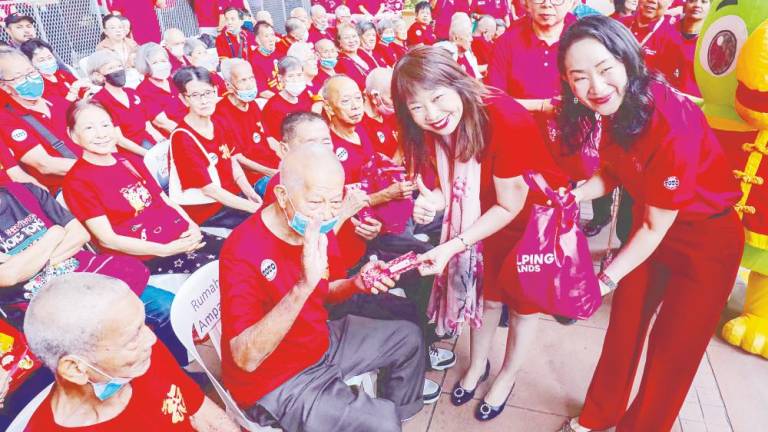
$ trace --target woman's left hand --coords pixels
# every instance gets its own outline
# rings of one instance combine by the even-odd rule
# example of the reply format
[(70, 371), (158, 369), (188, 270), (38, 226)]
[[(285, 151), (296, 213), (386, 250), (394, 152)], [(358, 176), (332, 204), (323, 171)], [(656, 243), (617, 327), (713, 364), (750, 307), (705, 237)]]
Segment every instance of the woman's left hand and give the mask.
[[(453, 239), (434, 248), (423, 254), (419, 255), (418, 260), (420, 264), (418, 269), (420, 274), (423, 276), (437, 275), (443, 272), (447, 264), (451, 258), (463, 249), (463, 245), (457, 239)], [(459, 248), (455, 243), (459, 243)]]

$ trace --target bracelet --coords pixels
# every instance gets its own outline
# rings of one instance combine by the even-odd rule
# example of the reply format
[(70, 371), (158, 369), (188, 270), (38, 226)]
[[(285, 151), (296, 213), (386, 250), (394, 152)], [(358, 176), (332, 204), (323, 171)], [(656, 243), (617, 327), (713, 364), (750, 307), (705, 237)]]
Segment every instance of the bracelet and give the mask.
[(617, 284), (606, 274), (604, 272), (600, 272), (597, 276), (598, 280), (608, 287), (611, 291), (615, 290), (617, 288)]
[(471, 248), (471, 244), (467, 243), (461, 235), (459, 235), (455, 237), (464, 245), (464, 249), (467, 250), (468, 250)]

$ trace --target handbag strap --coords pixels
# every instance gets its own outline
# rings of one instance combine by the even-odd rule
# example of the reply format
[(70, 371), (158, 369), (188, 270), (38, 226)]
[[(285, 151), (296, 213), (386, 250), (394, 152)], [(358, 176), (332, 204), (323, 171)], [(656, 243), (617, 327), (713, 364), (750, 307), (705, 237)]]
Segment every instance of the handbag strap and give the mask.
[[(172, 143), (173, 136), (178, 132), (183, 132), (192, 138), (194, 142), (203, 155), (209, 162), (209, 166), (215, 165), (214, 164), (208, 156), (208, 153), (202, 145), (196, 136), (190, 131), (184, 128), (177, 128), (173, 130), (169, 139)], [(173, 165), (174, 161), (172, 148), (169, 150), (169, 154), (171, 165)]]
[(532, 171), (528, 171), (524, 173), (523, 178), (530, 188), (535, 188), (544, 193), (549, 200), (553, 203), (557, 203), (563, 206), (564, 204), (563, 198), (549, 186), (546, 180), (541, 173), (537, 173)]
[(40, 135), (52, 147), (64, 158), (71, 159), (77, 159), (77, 157), (66, 145), (64, 141), (60, 139), (41, 123), (31, 114), (20, 114), (8, 103), (4, 108), (11, 114), (19, 117)]
[(54, 225), (53, 221), (49, 218), (47, 214), (41, 207), (37, 199), (34, 195), (24, 184), (13, 182), (7, 182), (1, 185), (8, 190), (16, 201), (20, 204), (29, 212), (34, 214), (38, 217), (45, 223), (46, 227), (50, 227)]

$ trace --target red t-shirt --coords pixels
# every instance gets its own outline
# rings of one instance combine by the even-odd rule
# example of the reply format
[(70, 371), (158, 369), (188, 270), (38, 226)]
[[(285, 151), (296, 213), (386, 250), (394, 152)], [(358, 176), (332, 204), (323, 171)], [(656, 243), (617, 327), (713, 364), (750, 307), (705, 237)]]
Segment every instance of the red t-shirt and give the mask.
[(222, 58), (241, 58), (247, 61), (251, 59), (257, 50), (257, 47), (254, 35), (242, 29), (238, 35), (230, 34), (228, 30), (224, 30), (216, 37), (215, 44), (218, 55)]
[[(65, 98), (69, 92), (72, 83), (76, 82), (76, 77), (66, 70), (60, 69), (53, 74), (57, 81), (55, 82), (45, 79), (44, 97), (48, 98), (53, 92), (57, 97)], [(82, 96), (85, 92), (84, 88), (78, 96)]]
[[(130, 223), (137, 223), (131, 230), (134, 238), (143, 238), (142, 232), (148, 228), (154, 230), (160, 227), (168, 237), (175, 239), (188, 229), (189, 224), (179, 213), (165, 202), (161, 195), (163, 191), (146, 168), (141, 158), (131, 155), (115, 155), (119, 159), (114, 165), (108, 166), (95, 165), (81, 158), (75, 164), (66, 176), (62, 187), (65, 200), (69, 209), (78, 220), (83, 221), (102, 216), (106, 216), (113, 228)], [(143, 226), (137, 218), (142, 213), (152, 226)], [(101, 245), (104, 249), (113, 253), (123, 253), (111, 250)], [(155, 256), (143, 256), (142, 259), (151, 259)]]
[(419, 22), (415, 22), (409, 27), (407, 42), (409, 46), (415, 46), (419, 44), (431, 45), (438, 41), (431, 26)]
[[(339, 266), (339, 247), (333, 234), (328, 235), (329, 277), (321, 280), (307, 300), (289, 331), (276, 348), (255, 371), (249, 373), (239, 368), (233, 360), (230, 345), (231, 340), (262, 319), (290, 292), (300, 279), (302, 274), (301, 257), (303, 247), (291, 245), (279, 239), (265, 226), (260, 210), (236, 228), (230, 235), (221, 251), (220, 269), (222, 327), (222, 372), (224, 384), (241, 407), (251, 406), (264, 396), (303, 370), (319, 361), (328, 348), (329, 338), (327, 323), (328, 315), (324, 305), (329, 292), (328, 281), (344, 278), (344, 269)], [(260, 247), (254, 248), (255, 239)]]
[[(185, 120), (178, 126), (193, 133), (208, 154), (204, 155), (190, 136), (184, 132), (174, 134), (171, 143), (171, 150), (175, 165), (177, 169), (182, 189), (201, 188), (213, 183), (208, 173), (208, 167), (211, 161), (215, 162), (222, 188), (236, 195), (241, 192), (235, 181), (230, 158), (239, 153), (236, 139), (227, 125), (214, 118), (214, 132), (212, 140), (205, 138), (192, 128)], [(188, 214), (197, 224), (201, 224), (216, 213), (222, 208), (222, 204), (215, 202), (210, 204), (192, 205), (182, 206)]]
[(338, 62), (335, 68), (336, 73), (346, 75), (356, 82), (358, 86), (361, 90), (364, 90), (366, 85), (366, 78), (371, 71), (376, 66), (373, 64), (368, 62), (362, 54), (361, 56), (362, 50), (358, 50), (358, 56), (364, 63), (360, 63), (349, 56), (345, 53), (340, 53), (338, 57)]
[(436, 2), (435, 7), (432, 13), (435, 24), (435, 34), (438, 40), (448, 40), (451, 21), (455, 13), (459, 12), (470, 13), (470, 0), (440, 0)]
[(362, 169), (363, 165), (368, 162), (373, 154), (374, 148), (370, 137), (362, 124), (357, 124), (356, 131), (362, 144), (352, 143), (340, 137), (331, 129), (331, 135), (334, 152), (341, 163), (345, 172), (345, 185), (351, 185), (361, 182)]
[(361, 123), (364, 129), (368, 134), (374, 150), (387, 156), (393, 158), (399, 147), (397, 139), (398, 124), (395, 116), (383, 117), (383, 122), (377, 121), (366, 114)]
[[(51, 115), (49, 116), (27, 109), (9, 98), (5, 101), (10, 104), (15, 113), (11, 113), (5, 108), (0, 109), (0, 133), (0, 138), (9, 147), (18, 162), (30, 151), (39, 144), (50, 156), (62, 157), (60, 153), (56, 150), (39, 134), (22, 119), (21, 115), (29, 114), (56, 136), (78, 159), (82, 153), (81, 148), (72, 142), (66, 131), (66, 111), (70, 104), (68, 100), (52, 95), (45, 98)], [(22, 164), (24, 169), (52, 192), (56, 192), (63, 181), (63, 176), (42, 173), (28, 165)]]
[(321, 31), (311, 24), (308, 34), (309, 32), (308, 42), (313, 43), (313, 44), (323, 39), (327, 39), (335, 42), (336, 38), (336, 35), (332, 28), (328, 27), (325, 31)]
[(25, 431), (32, 432), (76, 431), (80, 432), (123, 431), (161, 432), (172, 431), (194, 431), (189, 417), (197, 414), (206, 397), (197, 384), (184, 373), (162, 343), (156, 343), (152, 348), (151, 365), (145, 374), (130, 381), (132, 392), (130, 400), (121, 413), (115, 418), (90, 426), (70, 428), (61, 426), (56, 423), (51, 405), (53, 392), (47, 397), (33, 415)]
[(674, 49), (665, 49), (663, 54), (665, 57), (661, 62), (669, 67), (671, 73), (667, 78), (670, 83), (681, 92), (695, 96), (700, 97), (701, 93), (695, 78), (694, 69), (696, 45), (698, 39), (698, 35), (681, 35), (680, 43), (677, 45), (673, 45)]
[(281, 128), (284, 120), (289, 114), (297, 112), (307, 112), (311, 111), (312, 105), (312, 101), (306, 91), (298, 97), (298, 101), (295, 104), (288, 101), (279, 93), (268, 100), (264, 107), (265, 116), (263, 118), (264, 129), (267, 135), (273, 137), (279, 141), (282, 140)]
[(477, 0), (473, 9), (473, 12), (479, 15), (490, 15), (498, 19), (504, 19), (509, 16), (511, 12), (508, 0)]
[(5, 173), (5, 171), (18, 165), (17, 161), (13, 156), (9, 149), (0, 138), (0, 172)]
[(156, 42), (161, 40), (161, 36), (160, 27), (155, 10), (156, 0), (112, 0), (112, 6), (109, 11), (120, 11), (131, 23), (132, 34), (134, 39), (139, 45), (151, 42)]
[(393, 42), (389, 46), (395, 57), (395, 63), (404, 56), (407, 52), (408, 48), (404, 46), (399, 45)]
[(718, 141), (700, 109), (683, 95), (660, 83), (652, 83), (651, 88), (654, 99), (655, 108), (650, 122), (628, 152), (609, 140), (601, 148), (600, 154), (603, 171), (608, 177), (622, 184), (636, 201), (635, 211), (641, 211), (644, 205), (679, 210), (677, 221), (700, 220), (719, 213), (735, 204), (741, 196), (738, 182), (733, 175), (729, 164)]
[(171, 73), (172, 75), (181, 68), (190, 65), (184, 56), (180, 59), (176, 57), (166, 48), (166, 52), (168, 56), (171, 67)]
[(666, 15), (653, 22), (643, 27), (639, 26), (636, 16), (622, 17), (621, 22), (625, 24), (630, 30), (642, 47), (644, 56), (647, 66), (651, 69), (663, 73), (668, 79), (673, 77), (676, 64), (676, 53), (682, 52), (680, 47), (683, 43), (682, 37), (679, 31), (671, 22), (671, 18)]
[(195, 14), (197, 18), (199, 27), (216, 27), (219, 25), (220, 5), (218, 0), (208, 0), (204, 1), (192, 1)]
[(368, 13), (374, 15), (377, 13), (382, 2), (381, 0), (346, 0), (346, 4), (350, 9), (352, 14), (360, 14), (364, 13), (360, 10), (360, 6), (364, 6)]
[[(123, 89), (127, 93), (129, 106), (125, 105), (105, 89), (101, 90), (92, 97), (99, 102), (111, 113), (114, 124), (120, 128), (124, 137), (139, 145), (142, 145), (142, 141), (146, 140), (154, 144), (155, 140), (151, 136), (146, 129), (146, 122), (154, 118), (154, 116), (149, 116), (145, 108), (146, 106), (136, 91), (128, 88)], [(128, 153), (120, 147), (117, 148), (122, 153)]]
[[(374, 49), (374, 51), (368, 52), (362, 49), (358, 49), (358, 54), (372, 69), (379, 67), (381, 68), (388, 66), (387, 59)], [(377, 42), (377, 46), (379, 45)]]
[(475, 55), (477, 59), (479, 65), (487, 65), (490, 61), (492, 57), (492, 53), (494, 48), (493, 42), (487, 41), (483, 36), (477, 36), (473, 38), (472, 47), (472, 51)]
[(144, 79), (137, 87), (136, 91), (142, 101), (148, 119), (153, 120), (160, 114), (164, 112), (169, 119), (177, 123), (181, 122), (183, 118), (187, 113), (187, 109), (181, 100), (179, 91), (172, 82), (168, 82), (169, 86), (169, 92), (158, 86), (150, 79)]
[[(269, 146), (262, 122), (262, 113), (255, 101), (248, 103), (248, 111), (243, 111), (232, 103), (229, 97), (225, 96), (218, 104), (214, 116), (220, 118), (221, 122), (226, 122), (237, 137), (237, 141), (240, 145), (239, 152), (249, 159), (266, 166), (276, 169), (280, 161), (276, 154)], [(274, 96), (272, 100), (278, 97)]]
[[(532, 21), (529, 17), (514, 22), (501, 38), (496, 41), (488, 67), (488, 74), (486, 80), (488, 85), (499, 88), (515, 98), (528, 99), (550, 98), (559, 95), (561, 91), (560, 76), (557, 63), (557, 57), (559, 42), (549, 45), (534, 34)], [(573, 15), (567, 14), (564, 32), (575, 19)]]
[(385, 66), (395, 67), (394, 66), (398, 59), (394, 50), (391, 47), (395, 44), (391, 43), (386, 45), (379, 40), (374, 50), (374, 54), (385, 62)]
[(267, 90), (270, 90), (277, 93), (277, 64), (281, 57), (279, 55), (276, 51), (268, 56), (263, 55), (257, 48), (250, 60), (257, 83), (257, 88), (260, 93)]

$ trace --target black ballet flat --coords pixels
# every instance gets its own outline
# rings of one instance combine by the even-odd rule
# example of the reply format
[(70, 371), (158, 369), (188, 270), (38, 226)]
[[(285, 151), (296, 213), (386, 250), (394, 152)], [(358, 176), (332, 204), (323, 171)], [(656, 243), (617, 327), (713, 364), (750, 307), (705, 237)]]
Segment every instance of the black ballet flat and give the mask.
[(490, 374), (490, 364), (489, 360), (486, 364), (486, 368), (484, 374), (479, 380), (475, 388), (471, 390), (467, 390), (460, 385), (460, 380), (455, 384), (453, 390), (451, 394), (451, 401), (454, 406), (460, 406), (468, 402), (473, 399), (477, 386), (488, 379)]
[(475, 418), (479, 421), (488, 421), (492, 420), (498, 416), (502, 413), (511, 394), (514, 388), (514, 383), (510, 392), (503, 403), (499, 406), (493, 406), (488, 404), (484, 399), (475, 412)]

